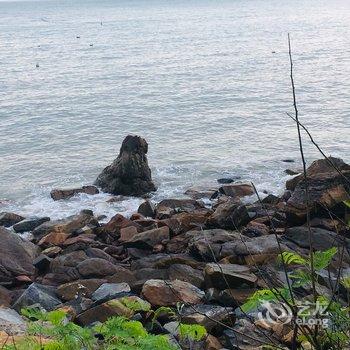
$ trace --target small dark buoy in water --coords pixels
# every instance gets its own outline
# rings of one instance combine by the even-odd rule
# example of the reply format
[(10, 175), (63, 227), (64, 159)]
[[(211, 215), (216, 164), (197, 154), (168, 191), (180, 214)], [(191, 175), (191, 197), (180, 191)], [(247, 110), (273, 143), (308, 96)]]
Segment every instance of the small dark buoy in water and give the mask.
[(102, 21), (100, 22), (101, 26), (103, 25)]
[(272, 51), (273, 54), (277, 53), (275, 52), (277, 51)]
[(39, 64), (37, 62), (36, 67), (37, 68), (39, 68)]
[(77, 39), (80, 39), (80, 36), (76, 36)]
[(90, 47), (94, 46), (92, 45), (94, 44), (90, 44)]

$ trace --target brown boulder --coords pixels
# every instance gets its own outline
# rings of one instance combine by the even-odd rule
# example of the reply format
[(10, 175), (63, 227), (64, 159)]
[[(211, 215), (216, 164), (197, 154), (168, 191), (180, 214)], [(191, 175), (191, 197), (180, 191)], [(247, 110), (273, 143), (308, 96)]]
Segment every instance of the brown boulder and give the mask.
[(66, 283), (58, 286), (57, 290), (57, 294), (61, 299), (65, 301), (69, 301), (75, 299), (78, 295), (82, 295), (85, 297), (90, 298), (91, 296), (102, 284), (108, 282), (104, 279), (87, 279), (85, 280), (79, 280), (72, 282)]
[(184, 212), (193, 212), (196, 210), (205, 208), (204, 203), (191, 199), (165, 199), (159, 203), (156, 207), (156, 215), (158, 219), (164, 219), (168, 218), (177, 213)]
[(147, 158), (148, 146), (146, 140), (138, 136), (128, 135), (123, 142), (118, 156), (111, 165), (107, 166), (98, 177), (95, 183), (104, 191), (115, 195), (122, 194), (120, 195), (140, 196), (156, 190), (156, 188), (151, 177), (151, 171), (149, 167)]
[(219, 191), (225, 195), (231, 197), (235, 197), (240, 198), (253, 195), (255, 193), (254, 188), (251, 184), (235, 183), (237, 184), (227, 184), (220, 187)]
[(43, 237), (38, 243), (38, 245), (42, 248), (46, 248), (54, 246), (59, 246), (63, 244), (67, 239), (69, 236), (68, 234), (61, 232), (51, 232)]
[(99, 193), (99, 190), (94, 186), (82, 186), (81, 188), (65, 189), (54, 189), (50, 192), (51, 198), (55, 201), (64, 199), (68, 199), (79, 193), (84, 193), (90, 195), (94, 195)]
[(204, 292), (199, 289), (193, 285), (187, 282), (176, 280), (172, 281), (168, 281), (152, 279), (145, 282), (142, 289), (142, 295), (154, 306), (176, 306), (177, 303), (180, 302), (191, 304), (199, 304), (204, 297)]
[(104, 259), (98, 258), (91, 258), (81, 262), (77, 265), (77, 269), (80, 275), (86, 278), (101, 277), (109, 276), (115, 274), (116, 270), (115, 266), (110, 262)]
[(155, 207), (153, 203), (151, 201), (147, 200), (140, 205), (138, 209), (138, 213), (144, 216), (145, 217), (149, 217), (154, 218), (155, 214)]

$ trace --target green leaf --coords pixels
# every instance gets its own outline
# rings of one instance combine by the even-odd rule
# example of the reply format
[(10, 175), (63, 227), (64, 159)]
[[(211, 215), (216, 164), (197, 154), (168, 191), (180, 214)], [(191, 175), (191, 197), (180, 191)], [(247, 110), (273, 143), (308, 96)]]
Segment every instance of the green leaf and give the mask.
[(315, 269), (317, 271), (321, 270), (327, 267), (330, 263), (332, 259), (337, 252), (339, 250), (335, 247), (333, 247), (323, 252), (319, 251), (315, 252), (313, 255), (314, 270)]
[(180, 339), (187, 339), (195, 341), (199, 341), (203, 339), (207, 334), (206, 328), (204, 326), (197, 324), (184, 324), (180, 323), (179, 326), (179, 331)]
[(284, 252), (282, 253), (277, 256), (278, 262), (283, 262), (288, 265), (296, 264), (301, 265), (305, 265), (307, 264), (307, 260), (298, 254), (293, 252)]

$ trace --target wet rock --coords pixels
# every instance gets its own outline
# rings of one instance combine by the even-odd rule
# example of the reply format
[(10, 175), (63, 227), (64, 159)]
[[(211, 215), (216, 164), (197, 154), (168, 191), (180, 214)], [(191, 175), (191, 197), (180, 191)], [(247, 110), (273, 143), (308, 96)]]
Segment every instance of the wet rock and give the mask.
[(223, 186), (219, 188), (219, 191), (225, 195), (231, 197), (235, 197), (240, 198), (253, 195), (255, 192), (253, 186), (250, 184), (244, 184), (239, 183), (235, 184), (228, 184)]
[(124, 296), (131, 291), (130, 286), (126, 283), (103, 283), (92, 295), (92, 299), (96, 302), (102, 302), (117, 298), (118, 297)]
[(288, 175), (292, 175), (290, 176), (300, 174), (302, 171), (302, 169), (286, 169), (284, 172)]
[(50, 218), (48, 217), (32, 217), (23, 220), (13, 225), (13, 227), (14, 231), (20, 233), (25, 232), (29, 232), (33, 230), (45, 222), (50, 221)]
[(57, 289), (57, 294), (61, 299), (65, 301), (69, 301), (75, 299), (79, 294), (87, 298), (91, 298), (92, 294), (103, 284), (106, 283), (106, 279), (86, 279), (84, 280), (79, 280), (72, 282), (67, 283), (60, 285)]
[(242, 288), (242, 286), (253, 286), (257, 282), (258, 278), (251, 272), (249, 267), (241, 265), (231, 264), (223, 264), (211, 263), (207, 264), (204, 270), (205, 277), (205, 281), (207, 288), (214, 287), (222, 290), (232, 288)]
[(47, 286), (42, 285), (37, 283), (32, 283), (15, 302), (12, 307), (17, 311), (20, 312), (21, 309), (35, 304), (40, 304), (45, 310), (50, 311), (54, 309), (62, 303), (57, 297), (55, 292), (55, 288)]
[(6, 212), (2, 212), (1, 214), (0, 212), (0, 226), (9, 227), (10, 227), (19, 222), (23, 220), (25, 218), (17, 214), (13, 213)]
[(138, 209), (138, 213), (139, 213), (145, 217), (149, 217), (154, 218), (155, 216), (155, 207), (153, 203), (151, 201), (147, 200), (140, 205)]
[(217, 178), (217, 182), (220, 184), (229, 184), (235, 181), (236, 177), (235, 179), (233, 178), (219, 178), (218, 180)]
[(214, 228), (232, 229), (234, 230), (238, 228), (247, 224), (251, 219), (246, 206), (241, 204), (235, 200), (229, 200), (219, 205), (218, 206), (213, 214), (208, 218), (207, 225)]
[(226, 324), (231, 327), (234, 322), (234, 312), (233, 308), (203, 304), (201, 305), (197, 305), (193, 307), (186, 307), (182, 310), (181, 315), (182, 323), (197, 324), (203, 325), (209, 332), (217, 331), (225, 328), (217, 323)]
[(51, 198), (55, 201), (64, 199), (68, 199), (79, 193), (84, 193), (90, 195), (94, 195), (99, 193), (99, 190), (94, 186), (82, 186), (81, 188), (65, 189), (54, 189), (50, 192)]
[(272, 194), (267, 195), (263, 200), (262, 198), (262, 203), (266, 204), (270, 204), (275, 205), (280, 201), (280, 198)]
[(158, 219), (164, 219), (169, 218), (173, 215), (177, 213), (184, 212), (193, 212), (196, 210), (205, 208), (204, 204), (198, 201), (191, 199), (165, 199), (159, 203), (156, 207), (156, 215)]
[(35, 271), (34, 267), (32, 263), (34, 259), (38, 254), (38, 248), (33, 244), (27, 241), (24, 241), (19, 235), (15, 234), (4, 228), (0, 228), (0, 283), (2, 284), (11, 283), (15, 277), (23, 275), (29, 276), (33, 276)]
[(45, 222), (39, 226), (34, 229), (33, 232), (34, 237), (38, 240), (48, 234), (52, 232), (60, 232), (68, 234), (72, 233), (84, 227), (85, 226), (90, 224), (98, 226), (98, 222), (94, 217), (92, 212), (86, 211), (82, 211), (80, 214), (68, 217), (64, 219)]
[(65, 247), (78, 244), (85, 244), (83, 243), (90, 245), (95, 243), (95, 241), (96, 235), (92, 234), (84, 234), (65, 239), (61, 244)]
[(98, 177), (96, 181), (96, 185), (102, 188), (102, 191), (117, 195), (119, 194), (123, 195), (140, 196), (145, 194), (157, 190), (151, 178), (151, 171), (148, 165), (147, 157), (148, 147), (147, 141), (138, 136), (128, 135), (123, 142), (118, 156), (111, 165), (107, 166)]
[(172, 281), (168, 281), (152, 279), (145, 282), (142, 289), (142, 295), (154, 306), (175, 306), (178, 302), (182, 302), (190, 304), (196, 304), (200, 303), (204, 296), (204, 292), (199, 289), (191, 284), (187, 282), (176, 280)]
[(116, 272), (116, 268), (115, 267), (112, 263), (104, 259), (98, 258), (91, 258), (81, 262), (77, 265), (77, 269), (80, 275), (86, 278), (99, 277), (103, 277), (107, 276), (112, 275)]
[(15, 310), (5, 307), (0, 307), (0, 331), (3, 332), (7, 333), (9, 335), (15, 335), (22, 334), (26, 331), (27, 327), (26, 322)]
[(165, 226), (160, 228), (142, 232), (135, 235), (129, 240), (124, 241), (123, 244), (128, 247), (133, 247), (143, 249), (151, 249), (158, 244), (160, 244), (165, 241), (167, 241), (170, 239), (169, 232), (169, 228)]
[(56, 247), (50, 247), (43, 250), (42, 253), (43, 254), (51, 258), (53, 258), (57, 256), (62, 250), (62, 248), (60, 247), (54, 246)]
[(191, 266), (180, 264), (174, 264), (169, 267), (168, 271), (169, 279), (172, 280), (179, 280), (187, 282), (199, 288), (202, 288), (204, 283), (204, 276), (202, 272), (191, 267)]

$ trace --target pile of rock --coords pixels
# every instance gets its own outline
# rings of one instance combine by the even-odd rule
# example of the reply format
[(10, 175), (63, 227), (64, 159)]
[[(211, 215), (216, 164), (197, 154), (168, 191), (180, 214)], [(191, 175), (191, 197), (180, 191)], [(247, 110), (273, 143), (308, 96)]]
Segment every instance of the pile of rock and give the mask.
[[(255, 289), (286, 285), (285, 274), (275, 260), (281, 249), (306, 254), (309, 247), (308, 233), (305, 224), (306, 203), (304, 179), (298, 176), (288, 185), (289, 191), (281, 197), (269, 196), (261, 203), (242, 204), (241, 197), (254, 195), (254, 189), (246, 184), (225, 184), (218, 190), (209, 190), (212, 205), (204, 205), (195, 190), (191, 190), (192, 199), (167, 199), (155, 204), (146, 199), (130, 218), (117, 214), (106, 224), (100, 223), (89, 209), (63, 220), (52, 221), (47, 218), (25, 218), (4, 212), (0, 217), (1, 226), (12, 226), (16, 232), (31, 231), (33, 238), (30, 243), (9, 229), (0, 228), (0, 304), (0, 329), (4, 329), (1, 319), (14, 318), (8, 322), (17, 322), (18, 315), (13, 313), (28, 305), (39, 304), (48, 311), (62, 307), (69, 308), (74, 320), (81, 325), (89, 325), (115, 315), (133, 316), (134, 312), (124, 303), (126, 297), (154, 307), (184, 305), (181, 311), (183, 322), (203, 324), (211, 335), (198, 346), (204, 349), (252, 349), (260, 345), (251, 339), (266, 341), (272, 337), (279, 343), (288, 344), (288, 337), (283, 338), (277, 331), (272, 333), (256, 326), (255, 322), (238, 308)], [(343, 260), (343, 268), (350, 268), (349, 241), (345, 236), (350, 232), (341, 220), (329, 218), (327, 210), (336, 212), (339, 218), (344, 215), (345, 207), (342, 202), (348, 199), (350, 174), (348, 165), (332, 158), (340, 170), (340, 174), (321, 160), (312, 164), (308, 170), (310, 191), (311, 224), (316, 250), (323, 250), (346, 241), (347, 245)], [(119, 174), (107, 188), (114, 193), (121, 193), (120, 186), (132, 186), (137, 194), (155, 190), (149, 171), (139, 164), (145, 160), (141, 154), (147, 153), (147, 145), (138, 138), (130, 138), (124, 142), (119, 158), (101, 174), (97, 182), (102, 186), (115, 172)], [(123, 175), (134, 170), (125, 168), (126, 158), (132, 158), (136, 168), (141, 166), (143, 175), (129, 183)], [(158, 325), (161, 332), (173, 334), (176, 327), (165, 317)], [(337, 256), (330, 267), (330, 275), (335, 276), (339, 261)], [(332, 293), (325, 283), (320, 282), (319, 288), (325, 293)]]

